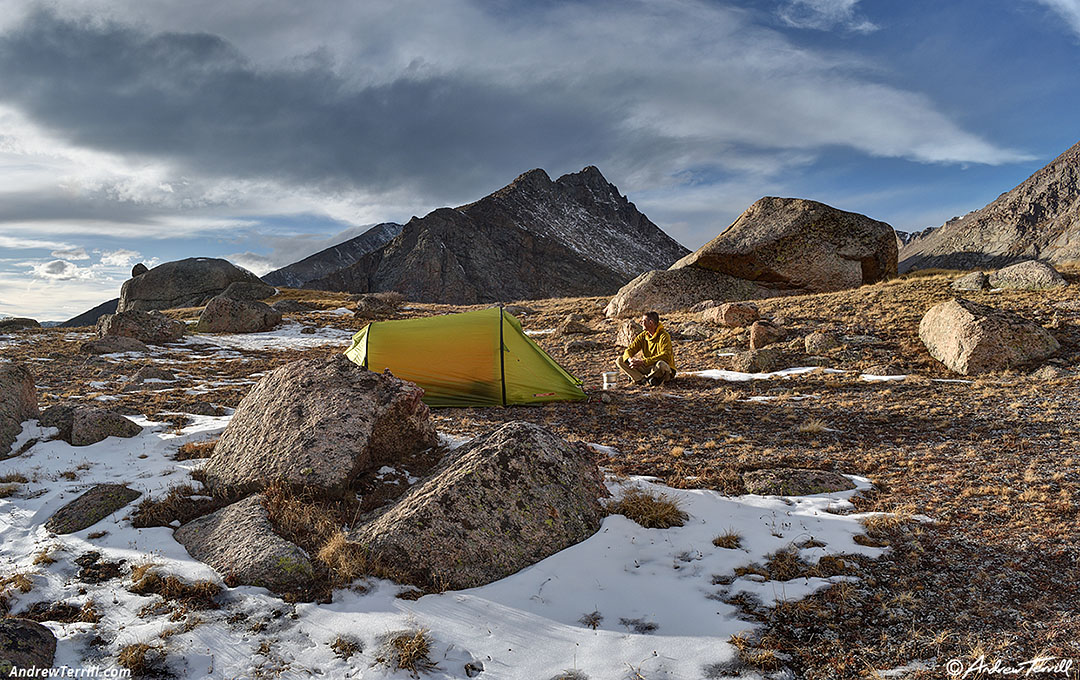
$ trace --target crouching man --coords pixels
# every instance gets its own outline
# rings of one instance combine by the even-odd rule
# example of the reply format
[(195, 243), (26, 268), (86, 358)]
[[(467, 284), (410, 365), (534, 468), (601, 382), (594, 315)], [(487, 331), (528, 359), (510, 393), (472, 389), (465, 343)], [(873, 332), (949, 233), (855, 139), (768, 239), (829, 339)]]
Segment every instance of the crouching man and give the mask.
[[(648, 384), (654, 386), (658, 386), (675, 377), (675, 363), (672, 343), (670, 335), (660, 322), (658, 314), (653, 310), (642, 315), (641, 321), (644, 331), (636, 336), (616, 363), (617, 367), (630, 378), (634, 384)], [(634, 357), (640, 352), (641, 358)]]

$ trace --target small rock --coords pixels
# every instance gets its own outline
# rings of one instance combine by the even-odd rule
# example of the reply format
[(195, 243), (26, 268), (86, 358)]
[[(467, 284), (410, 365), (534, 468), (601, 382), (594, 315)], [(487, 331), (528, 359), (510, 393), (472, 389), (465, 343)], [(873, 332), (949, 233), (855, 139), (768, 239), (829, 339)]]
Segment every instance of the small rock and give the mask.
[(522, 305), (506, 305), (504, 308), (507, 312), (516, 317), (524, 316), (537, 313), (533, 309)]
[(564, 351), (569, 352), (583, 352), (603, 349), (606, 347), (602, 343), (590, 340), (584, 340), (581, 339), (568, 342), (564, 344)]
[(598, 332), (583, 322), (569, 317), (580, 317), (580, 315), (571, 314), (559, 324), (554, 333), (553, 337), (563, 336), (573, 334), (592, 334)]
[(152, 379), (172, 381), (176, 380), (176, 375), (169, 371), (152, 365), (141, 367), (132, 377), (130, 382), (139, 383), (143, 382), (148, 379)]
[(855, 489), (855, 485), (850, 479), (836, 472), (808, 469), (788, 468), (775, 468), (742, 473), (742, 477), (747, 493), (761, 495), (800, 496)]
[(301, 590), (311, 585), (314, 569), (307, 554), (299, 547), (274, 533), (261, 495), (254, 495), (191, 521), (175, 530), (174, 539), (185, 547), (191, 556), (209, 565), (228, 578), (231, 584), (265, 587), (277, 593)]
[(70, 443), (74, 446), (85, 446), (99, 442), (111, 436), (130, 438), (136, 436), (141, 433), (142, 427), (116, 412), (98, 408), (88, 407), (79, 407), (74, 410), (71, 429), (71, 438)]
[(178, 341), (183, 335), (187, 325), (180, 321), (172, 319), (157, 311), (130, 310), (113, 314), (102, 315), (98, 320), (96, 327), (98, 337), (119, 336), (134, 338), (144, 343), (161, 344)]
[(270, 306), (280, 313), (298, 313), (311, 311), (315, 308), (313, 306), (293, 299), (283, 299), (275, 302)]
[(56, 511), (45, 523), (46, 529), (57, 534), (70, 534), (88, 528), (127, 505), (142, 494), (121, 484), (101, 484), (95, 486)]
[(206, 333), (244, 333), (263, 332), (273, 329), (282, 319), (282, 314), (264, 303), (253, 300), (240, 300), (219, 296), (212, 299), (205, 307), (196, 326), (196, 331)]
[(112, 335), (84, 342), (80, 347), (80, 352), (90, 354), (106, 354), (130, 352), (148, 352), (149, 348), (146, 344), (139, 340), (131, 337)]
[(957, 290), (967, 290), (971, 291), (978, 290), (986, 290), (991, 288), (988, 275), (980, 271), (975, 271), (960, 277), (951, 284), (952, 289)]
[(131, 273), (131, 279), (146, 273), (148, 269), (144, 263), (138, 263), (133, 266)]
[(1068, 373), (1055, 366), (1045, 365), (1032, 373), (1030, 377), (1040, 380), (1053, 380), (1065, 377)]
[(783, 339), (787, 336), (784, 328), (767, 320), (759, 320), (754, 322), (750, 329), (750, 350), (760, 349)]
[(841, 343), (835, 335), (819, 331), (814, 331), (805, 337), (803, 341), (805, 351), (809, 354), (817, 354), (831, 350), (840, 347)]
[(641, 324), (636, 321), (630, 320), (625, 320), (619, 323), (619, 328), (617, 332), (616, 343), (617, 346), (628, 347), (639, 333), (644, 332)]
[(707, 309), (702, 312), (702, 321), (718, 324), (727, 327), (748, 327), (760, 318), (760, 314), (758, 308), (755, 304), (747, 302), (728, 302)]
[(764, 373), (778, 370), (781, 366), (782, 354), (777, 348), (765, 348), (761, 349), (739, 352), (731, 358), (732, 370), (749, 373)]
[(224, 414), (224, 409), (213, 405), (204, 401), (197, 401), (181, 406), (181, 410), (186, 413), (197, 415), (212, 416), (219, 416)]

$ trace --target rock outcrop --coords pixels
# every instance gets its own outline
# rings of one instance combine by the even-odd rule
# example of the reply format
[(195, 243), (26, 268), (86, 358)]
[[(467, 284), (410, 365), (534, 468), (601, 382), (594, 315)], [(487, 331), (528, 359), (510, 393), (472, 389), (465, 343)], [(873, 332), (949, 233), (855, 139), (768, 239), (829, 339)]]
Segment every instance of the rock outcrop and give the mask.
[(555, 297), (609, 295), (642, 271), (665, 267), (688, 252), (644, 216), (592, 166), (578, 173), (566, 175), (553, 182), (542, 169), (525, 173), (508, 186), (476, 202), (457, 208), (440, 208), (422, 218), (413, 218), (394, 239), (378, 250), (361, 257), (355, 264), (303, 286), (307, 288), (354, 292), (398, 291), (411, 301), (465, 304)]
[(250, 585), (264, 587), (277, 593), (301, 590), (309, 586), (314, 575), (314, 570), (308, 555), (298, 546), (277, 535), (273, 529), (261, 495), (256, 494), (209, 514), (186, 523), (174, 531), (174, 539), (185, 547), (192, 557), (209, 565), (222, 574), (230, 585)]
[(21, 317), (12, 317), (0, 319), (0, 333), (7, 333), (15, 331), (41, 328), (41, 324), (34, 319)]
[(210, 300), (202, 312), (195, 328), (196, 332), (223, 333), (247, 333), (269, 331), (282, 321), (281, 312), (262, 302), (256, 300), (234, 299), (221, 295)]
[(3, 361), (0, 365), (0, 460), (8, 457), (11, 452), (11, 447), (21, 432), (23, 421), (40, 417), (34, 377), (30, 370), (23, 364)]
[(130, 337), (148, 344), (161, 344), (178, 341), (184, 334), (187, 326), (181, 321), (172, 319), (157, 311), (148, 312), (137, 310), (131, 310), (101, 316), (97, 322), (96, 331), (99, 338), (114, 336)]
[(56, 427), (59, 431), (58, 438), (75, 446), (85, 446), (99, 442), (110, 436), (125, 438), (137, 436), (143, 430), (140, 426), (119, 413), (99, 408), (84, 406), (72, 403), (61, 403), (48, 408), (40, 416), (40, 425), (47, 427)]
[(687, 309), (704, 299), (725, 300), (743, 300), (773, 297), (788, 293), (777, 289), (723, 274), (693, 267), (676, 269), (648, 271), (621, 288), (604, 310), (607, 317), (637, 316), (647, 311), (664, 313)]
[(1004, 370), (1038, 362), (1056, 353), (1060, 347), (1058, 341), (1042, 327), (1011, 312), (961, 299), (955, 299), (935, 306), (926, 313), (920, 323), (919, 336), (932, 356), (957, 373), (968, 375)]
[(720, 273), (779, 289), (807, 292), (829, 292), (877, 282), (897, 274), (897, 252), (895, 231), (887, 224), (856, 213), (848, 212), (811, 200), (771, 197), (765, 197), (754, 203), (727, 229), (714, 239), (673, 265), (672, 269), (691, 267)]
[(1019, 185), (980, 209), (949, 221), (939, 228), (920, 234), (908, 242), (900, 252), (900, 271), (930, 268), (964, 269), (1000, 267), (1025, 259), (1040, 259), (1054, 264), (1080, 259), (1080, 143), (1077, 143)]
[(241, 401), (204, 469), (207, 488), (220, 495), (244, 494), (260, 490), (275, 480), (283, 480), (297, 487), (314, 487), (330, 495), (345, 493), (360, 472), (436, 445), (438, 441), (427, 406), (421, 401), (423, 389), (387, 374), (372, 373), (339, 355), (329, 359), (309, 359), (291, 363), (267, 373)]
[(121, 312), (136, 310), (148, 311), (182, 307), (193, 307), (205, 305), (209, 300), (223, 292), (230, 284), (237, 282), (262, 283), (255, 275), (222, 259), (212, 258), (188, 258), (181, 260), (164, 263), (126, 281), (122, 286), (117, 309)]
[(59, 509), (45, 522), (46, 529), (57, 534), (70, 534), (90, 527), (128, 504), (142, 494), (138, 491), (132, 490), (121, 484), (100, 484), (93, 487)]
[(605, 513), (597, 499), (607, 495), (594, 455), (582, 444), (571, 444), (540, 426), (515, 420), (462, 446), (424, 482), (414, 487), (378, 518), (355, 531), (350, 538), (374, 563), (418, 586), (438, 585), (455, 589), (475, 587), (503, 578), (589, 537), (598, 529)]
[(987, 277), (990, 288), (1022, 290), (1038, 290), (1059, 287), (1067, 285), (1063, 277), (1050, 265), (1044, 262), (1028, 260), (1006, 267), (992, 273)]

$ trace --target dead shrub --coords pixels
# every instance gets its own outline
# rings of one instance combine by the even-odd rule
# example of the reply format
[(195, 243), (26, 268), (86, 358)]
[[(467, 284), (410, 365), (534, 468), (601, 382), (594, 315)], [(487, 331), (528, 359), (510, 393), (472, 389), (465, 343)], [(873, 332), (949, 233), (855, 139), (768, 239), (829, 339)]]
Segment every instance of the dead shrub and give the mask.
[(662, 493), (655, 495), (636, 488), (627, 491), (619, 501), (609, 506), (608, 510), (610, 514), (621, 514), (646, 528), (670, 528), (684, 525), (689, 515), (680, 509), (677, 501)]
[(338, 636), (330, 645), (336, 656), (345, 660), (356, 654), (362, 653), (363, 649), (362, 643), (357, 639), (350, 636)]

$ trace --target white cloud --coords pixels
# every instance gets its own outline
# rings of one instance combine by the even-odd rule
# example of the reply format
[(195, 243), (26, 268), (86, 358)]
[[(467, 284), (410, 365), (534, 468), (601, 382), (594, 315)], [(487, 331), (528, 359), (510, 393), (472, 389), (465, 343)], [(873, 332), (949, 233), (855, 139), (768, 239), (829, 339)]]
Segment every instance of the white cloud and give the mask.
[(43, 240), (35, 238), (28, 238), (17, 235), (6, 235), (0, 232), (0, 248), (5, 249), (21, 249), (30, 250), (34, 249), (59, 250), (73, 249), (75, 247), (62, 242)]
[(1080, 38), (1080, 0), (1034, 0), (1047, 7), (1059, 15), (1066, 23), (1069, 29)]
[(100, 252), (101, 256), (100, 261), (103, 266), (127, 267), (133, 262), (139, 259), (141, 253), (126, 249), (119, 249), (110, 251), (94, 251)]
[(856, 6), (860, 0), (787, 0), (778, 10), (781, 20), (790, 26), (798, 28), (824, 30), (840, 29), (860, 33), (868, 33), (876, 31), (879, 27), (856, 13)]
[(38, 278), (54, 280), (67, 280), (91, 278), (90, 272), (70, 262), (59, 259), (40, 264), (34, 265), (31, 270), (32, 275)]
[(54, 250), (50, 253), (53, 257), (69, 260), (86, 260), (90, 258), (84, 247), (78, 247), (66, 249)]
[[(235, 253), (224, 255), (223, 258), (234, 264), (251, 272), (258, 276), (261, 276), (281, 266), (275, 263), (271, 257), (264, 255), (247, 251), (249, 252)], [(290, 259), (288, 264), (302, 258), (297, 257), (296, 259)]]

